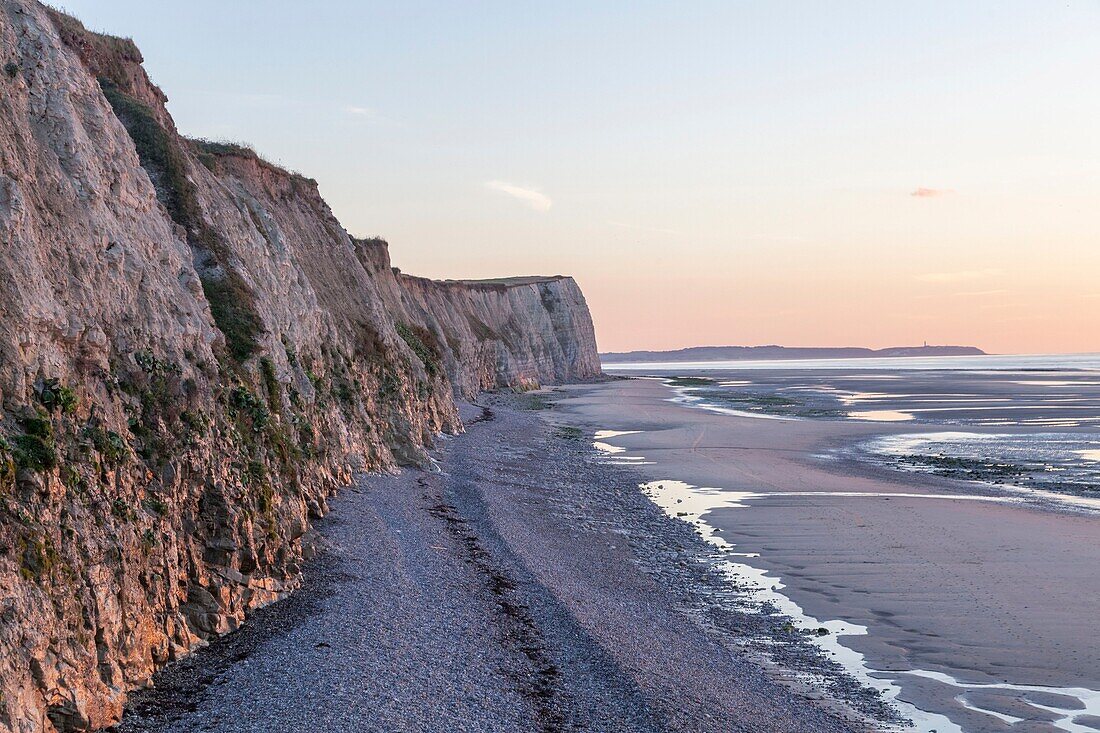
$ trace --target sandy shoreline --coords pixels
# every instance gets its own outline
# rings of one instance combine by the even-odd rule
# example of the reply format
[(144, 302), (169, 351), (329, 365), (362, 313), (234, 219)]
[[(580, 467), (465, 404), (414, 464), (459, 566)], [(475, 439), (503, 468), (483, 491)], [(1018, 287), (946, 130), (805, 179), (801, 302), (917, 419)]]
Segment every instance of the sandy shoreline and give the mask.
[(743, 561), (782, 578), (784, 593), (817, 619), (839, 619), (868, 628), (866, 636), (844, 636), (843, 644), (866, 655), (873, 670), (894, 670), (903, 700), (947, 716), (965, 731), (1029, 730), (1100, 730), (1100, 723), (1078, 698), (1044, 691), (967, 688), (945, 682), (944, 674), (974, 684), (1006, 683), (1049, 688), (1080, 687), (1079, 699), (1100, 687), (1100, 625), (1093, 610), (1100, 593), (1100, 519), (1017, 504), (930, 497), (974, 494), (974, 487), (927, 475), (905, 474), (817, 457), (827, 451), (891, 429), (881, 424), (846, 421), (781, 421), (721, 415), (668, 402), (670, 390), (658, 381), (632, 380), (572, 389), (561, 407), (570, 418), (592, 429), (642, 431), (609, 440), (629, 457), (645, 456), (634, 469), (651, 480), (677, 479), (693, 485), (776, 495), (754, 497), (745, 508), (718, 509), (706, 519), (741, 551), (760, 555)]
[[(307, 566), (304, 590), (261, 611), (240, 630), (157, 676), (157, 689), (135, 696), (120, 731), (359, 731), (673, 731), (775, 733), (844, 733), (866, 730), (863, 719), (758, 664), (751, 648), (778, 644), (789, 666), (819, 671), (829, 665), (776, 617), (727, 609), (716, 602), (717, 578), (707, 547), (688, 525), (668, 518), (638, 490), (635, 470), (607, 464), (590, 446), (592, 435), (566, 425), (573, 417), (556, 406), (558, 395), (484, 396), (490, 409), (462, 435), (442, 441), (437, 457), (442, 473), (407, 471), (397, 476), (368, 476), (341, 494), (319, 530), (320, 555)], [(835, 693), (873, 710), (876, 702), (838, 681)]]

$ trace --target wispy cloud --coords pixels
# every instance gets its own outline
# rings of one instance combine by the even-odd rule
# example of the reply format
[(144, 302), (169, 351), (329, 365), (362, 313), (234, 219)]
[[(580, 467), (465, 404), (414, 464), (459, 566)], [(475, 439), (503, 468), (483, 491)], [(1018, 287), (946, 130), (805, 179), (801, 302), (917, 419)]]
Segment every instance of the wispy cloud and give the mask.
[(1000, 269), (986, 269), (946, 272), (928, 273), (917, 275), (915, 279), (922, 282), (937, 283), (951, 283), (964, 282), (983, 279), (997, 276), (1003, 273)]
[(918, 187), (909, 194), (911, 197), (926, 198), (933, 198), (945, 196), (955, 192), (951, 189), (940, 189), (924, 187)]
[(486, 188), (508, 195), (521, 201), (534, 210), (544, 212), (550, 209), (553, 202), (548, 196), (535, 189), (522, 187), (498, 180), (485, 182)]
[(389, 119), (372, 108), (354, 105), (347, 105), (342, 110), (348, 115), (372, 123), (376, 123), (388, 121)]
[(619, 228), (676, 236), (684, 236), (683, 233), (675, 230), (616, 221), (606, 221), (607, 225)]

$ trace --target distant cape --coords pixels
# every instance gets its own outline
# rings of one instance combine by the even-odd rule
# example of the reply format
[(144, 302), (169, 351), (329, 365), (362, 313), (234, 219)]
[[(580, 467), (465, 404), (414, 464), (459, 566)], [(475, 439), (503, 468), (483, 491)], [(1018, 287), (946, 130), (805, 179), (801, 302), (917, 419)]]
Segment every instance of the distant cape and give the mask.
[(880, 349), (873, 349), (861, 347), (787, 347), (775, 345), (759, 346), (704, 346), (665, 351), (637, 351), (604, 353), (599, 355), (603, 364), (660, 361), (677, 362), (828, 358), (878, 358), (936, 356), (961, 356), (984, 355), (984, 351), (974, 346), (935, 346), (891, 347)]

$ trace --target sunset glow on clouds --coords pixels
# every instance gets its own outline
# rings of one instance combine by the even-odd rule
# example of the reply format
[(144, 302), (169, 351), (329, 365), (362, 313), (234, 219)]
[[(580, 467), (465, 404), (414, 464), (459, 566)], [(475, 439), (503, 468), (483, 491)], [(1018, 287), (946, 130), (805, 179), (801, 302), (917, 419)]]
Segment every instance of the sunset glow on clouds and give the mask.
[(501, 181), (486, 181), (485, 188), (502, 193), (517, 199), (536, 211), (548, 211), (552, 206), (552, 200), (544, 194), (534, 189), (521, 187)]

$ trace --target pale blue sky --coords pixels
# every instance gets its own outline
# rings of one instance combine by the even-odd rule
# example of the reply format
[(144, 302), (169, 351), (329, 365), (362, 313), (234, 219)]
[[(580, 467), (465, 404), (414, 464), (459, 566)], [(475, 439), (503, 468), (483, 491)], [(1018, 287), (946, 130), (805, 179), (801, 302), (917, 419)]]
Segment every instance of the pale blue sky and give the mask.
[[(438, 277), (568, 273), (577, 276), (591, 303), (602, 348), (677, 347), (699, 343), (879, 346), (923, 341), (972, 343), (997, 351), (1100, 350), (1100, 11), (1098, 2), (969, 2), (419, 3), (71, 0), (64, 5), (92, 28), (135, 38), (183, 133), (250, 142), (265, 156), (313, 177), (349, 231), (388, 237), (395, 263), (410, 272)], [(920, 187), (941, 195), (911, 196)]]

